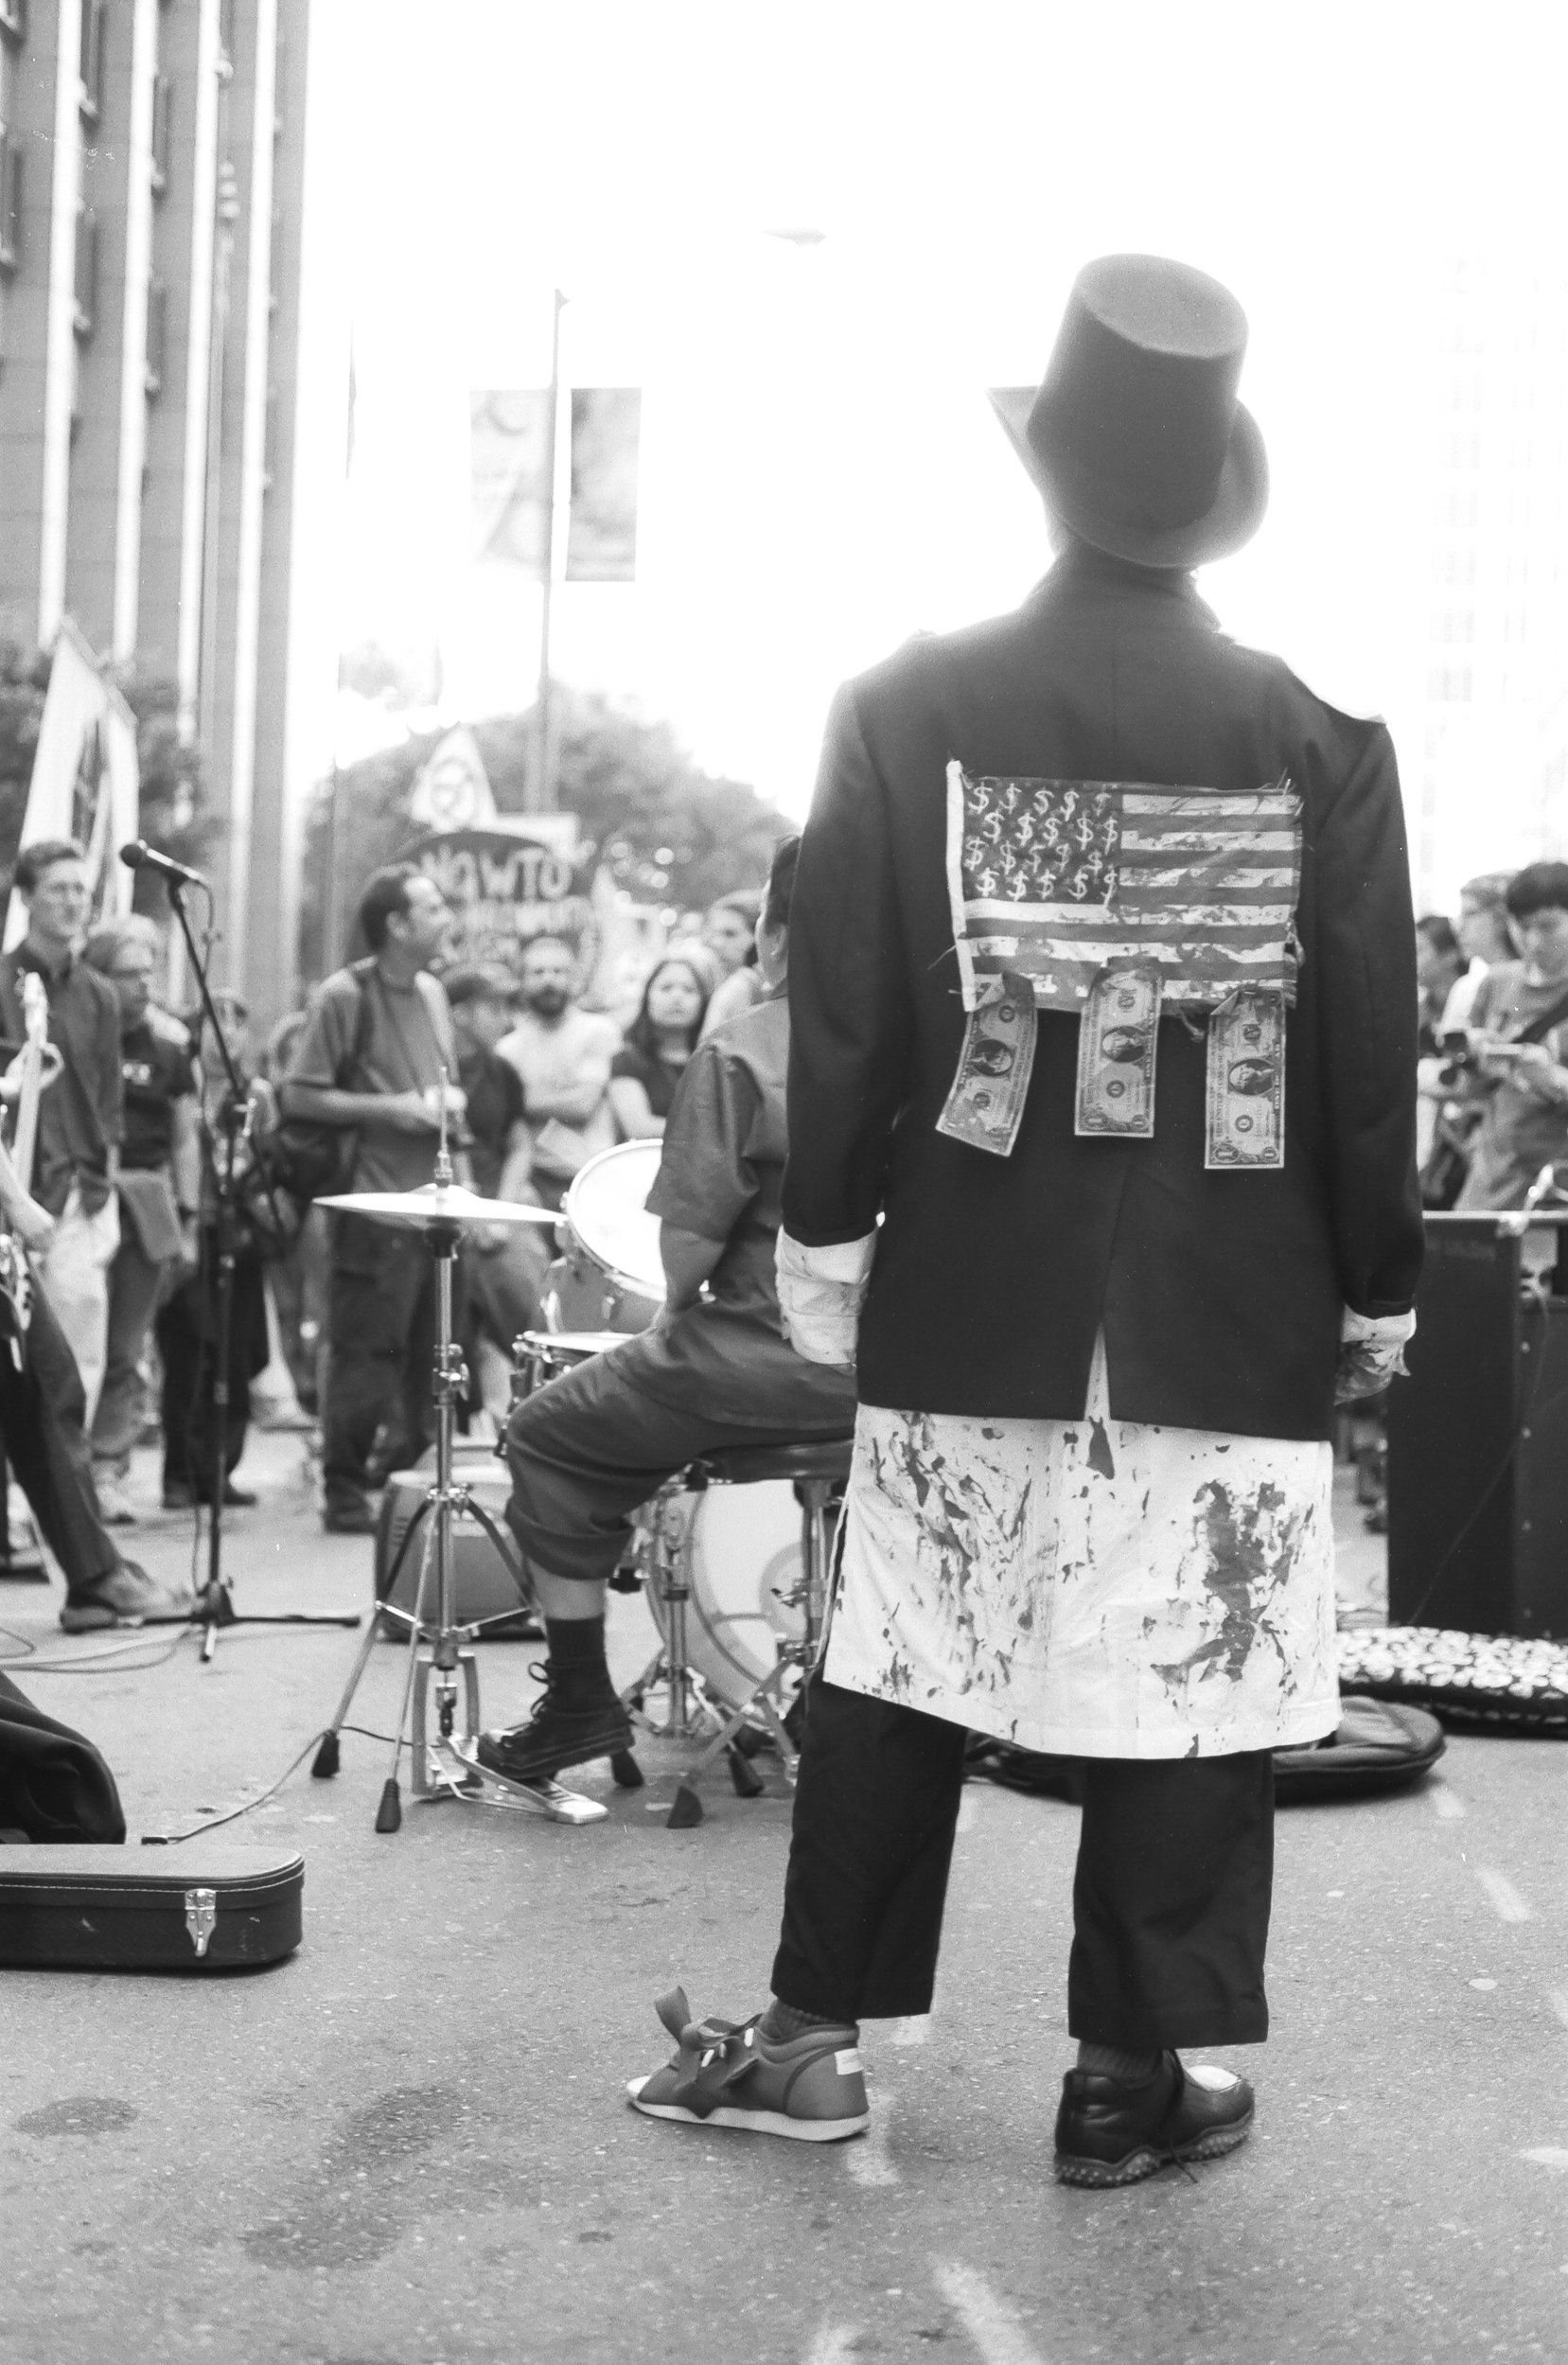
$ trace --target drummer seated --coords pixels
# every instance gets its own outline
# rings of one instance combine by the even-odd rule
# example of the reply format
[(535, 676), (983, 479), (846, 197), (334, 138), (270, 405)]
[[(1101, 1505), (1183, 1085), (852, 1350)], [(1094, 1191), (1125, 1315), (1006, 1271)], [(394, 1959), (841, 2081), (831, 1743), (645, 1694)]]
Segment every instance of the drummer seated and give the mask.
[(528, 1397), (511, 1417), (506, 1448), (514, 1486), (507, 1517), (526, 1558), (547, 1631), (546, 1689), (523, 1724), (481, 1737), (481, 1762), (514, 1780), (538, 1781), (569, 1766), (629, 1747), (632, 1728), (610, 1680), (604, 1645), (607, 1583), (628, 1551), (632, 1515), (666, 1480), (704, 1454), (730, 1447), (850, 1436), (855, 1412), (854, 1371), (801, 1359), (784, 1339), (773, 1271), (785, 1156), (785, 1088), (789, 1038), (786, 978), (789, 908), (799, 838), (779, 846), (756, 935), (766, 1000), (696, 1050), (683, 1071), (667, 1121), (661, 1168), (646, 1206), (660, 1219), (666, 1301), (653, 1328), (587, 1360)]

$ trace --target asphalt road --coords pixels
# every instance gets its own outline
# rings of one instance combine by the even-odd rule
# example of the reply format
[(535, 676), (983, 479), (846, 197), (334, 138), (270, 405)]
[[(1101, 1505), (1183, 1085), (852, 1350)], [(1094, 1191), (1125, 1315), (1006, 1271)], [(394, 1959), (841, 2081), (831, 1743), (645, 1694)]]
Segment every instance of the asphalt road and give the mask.
[[(399, 1835), (372, 1831), (387, 1752), (351, 1735), (333, 1785), (298, 1775), (239, 1827), (256, 1842), (307, 1852), (306, 1945), (276, 1970), (215, 1980), (10, 1972), (0, 1985), (0, 2358), (22, 2365), (212, 2357), (240, 2365), (467, 2365), (467, 2360), (753, 2360), (759, 2365), (940, 2357), (958, 2365), (1133, 2365), (1568, 2358), (1568, 1747), (1492, 1738), (1453, 1741), (1437, 1779), (1398, 1800), (1283, 1812), (1271, 1967), (1274, 2038), (1242, 2064), (1260, 2090), (1257, 2134), (1231, 2159), (1106, 2196), (1054, 2185), (1049, 2139), (1066, 2038), (1064, 1996), (1075, 1810), (979, 1787), (966, 1792), (938, 2004), (929, 2021), (867, 2027), (875, 2123), (870, 2139), (823, 2150), (644, 2122), (624, 2106), (623, 2081), (668, 2055), (651, 1999), (678, 1977), (697, 2007), (742, 2016), (764, 2000), (786, 1835), (787, 1799), (738, 1802), (721, 1778), (701, 1828), (665, 1830), (675, 1757), (644, 1748), (650, 1789), (624, 1794), (591, 1774), (610, 1818), (582, 1831), (448, 1805), (409, 1808)], [(182, 1827), (265, 1788), (326, 1720), (355, 1646), (344, 1633), (234, 1632), (206, 1668), (184, 1642), (160, 1665), (67, 1677), (16, 1664), (22, 1641), (79, 1667), (106, 1648), (53, 1630), (58, 1595), (2, 1586), (0, 1651), (25, 1689), (97, 1738), (119, 1775), (133, 1832)], [(235, 1526), (228, 1562), (241, 1608), (358, 1607), (369, 1591), (367, 1547), (319, 1536), (291, 1438), (260, 1438), (251, 1457), (267, 1500)], [(485, 1721), (510, 1719), (528, 1698), (526, 1645), (482, 1650)], [(364, 1724), (388, 1728), (403, 1654), (379, 1647), (359, 1702)], [(149, 1564), (171, 1569), (190, 1546), (178, 1523), (153, 1518), (135, 1542)], [(636, 1600), (616, 1602), (615, 1654), (629, 1670), (648, 1640)]]

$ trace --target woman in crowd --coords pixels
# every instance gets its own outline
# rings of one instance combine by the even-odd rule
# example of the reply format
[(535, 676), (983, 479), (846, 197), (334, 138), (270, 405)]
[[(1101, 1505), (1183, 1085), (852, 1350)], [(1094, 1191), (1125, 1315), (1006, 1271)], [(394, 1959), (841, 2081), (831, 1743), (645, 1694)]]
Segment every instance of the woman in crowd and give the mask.
[(613, 1057), (608, 1093), (617, 1124), (624, 1138), (661, 1138), (678, 1082), (701, 1032), (714, 980), (712, 969), (699, 947), (688, 947), (661, 961), (647, 979), (638, 1015), (626, 1031), (624, 1048)]

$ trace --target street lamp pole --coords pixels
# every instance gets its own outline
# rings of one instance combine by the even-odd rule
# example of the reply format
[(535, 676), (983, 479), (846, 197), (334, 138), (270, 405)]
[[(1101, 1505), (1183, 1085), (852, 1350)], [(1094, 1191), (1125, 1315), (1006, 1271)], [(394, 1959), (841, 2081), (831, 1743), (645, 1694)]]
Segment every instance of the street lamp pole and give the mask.
[(554, 292), (550, 383), (546, 428), (547, 477), (542, 564), (538, 679), (536, 707), (536, 758), (527, 785), (526, 809), (539, 813), (555, 810), (555, 766), (551, 661), (552, 604), (555, 563), (557, 487), (559, 475), (561, 315), (568, 299), (558, 288)]

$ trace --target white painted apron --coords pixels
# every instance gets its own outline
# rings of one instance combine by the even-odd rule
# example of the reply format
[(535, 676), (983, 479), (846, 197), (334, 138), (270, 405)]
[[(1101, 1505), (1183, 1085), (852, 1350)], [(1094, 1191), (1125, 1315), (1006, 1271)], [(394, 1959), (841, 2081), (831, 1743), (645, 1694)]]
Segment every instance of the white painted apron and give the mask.
[(1109, 1417), (1103, 1340), (1098, 1341), (1084, 1420), (995, 1419), (859, 1408), (840, 1572), (824, 1665), (830, 1682), (1041, 1751), (1123, 1759), (1209, 1756), (1306, 1743), (1338, 1724), (1330, 1445), (1116, 1421)]

